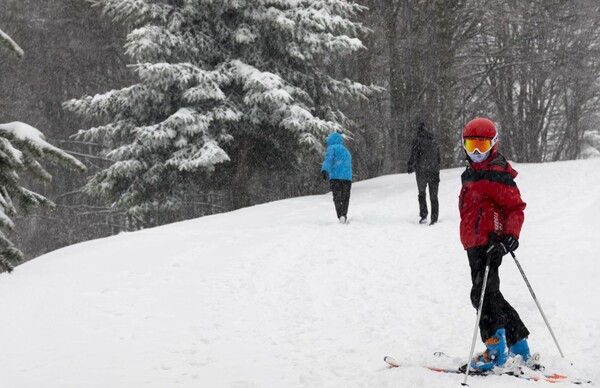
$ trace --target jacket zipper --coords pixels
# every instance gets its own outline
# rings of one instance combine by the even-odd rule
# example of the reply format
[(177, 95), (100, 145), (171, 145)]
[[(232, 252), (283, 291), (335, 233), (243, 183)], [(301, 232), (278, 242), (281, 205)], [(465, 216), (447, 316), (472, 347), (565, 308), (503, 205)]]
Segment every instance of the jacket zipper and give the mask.
[(478, 234), (480, 220), (482, 216), (482, 209), (480, 206), (479, 210), (479, 214), (475, 224), (475, 234)]
[(462, 196), (460, 206), (461, 210), (463, 208), (465, 200), (467, 189), (468, 191), (468, 187), (465, 186), (462, 191)]

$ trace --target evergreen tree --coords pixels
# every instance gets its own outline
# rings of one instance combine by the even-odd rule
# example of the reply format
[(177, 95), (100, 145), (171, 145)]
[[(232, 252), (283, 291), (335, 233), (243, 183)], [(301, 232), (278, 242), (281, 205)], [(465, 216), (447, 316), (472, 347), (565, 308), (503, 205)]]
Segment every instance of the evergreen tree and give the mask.
[[(364, 47), (356, 35), (366, 29), (353, 20), (363, 7), (346, 0), (93, 0), (107, 15), (130, 28), (125, 48), (140, 82), (125, 88), (69, 101), (64, 105), (67, 109), (91, 120), (102, 120), (103, 125), (78, 131), (76, 138), (105, 146), (102, 155), (115, 163), (94, 175), (83, 190), (89, 194), (97, 196), (152, 224), (151, 215), (179, 208), (185, 195), (217, 176), (242, 198), (248, 193), (250, 174), (276, 167), (291, 168), (306, 150), (322, 152), (322, 141), (331, 131), (346, 132), (350, 122), (339, 107), (350, 98), (365, 98), (372, 89), (348, 79), (337, 79), (332, 75), (335, 65)], [(242, 199), (236, 205), (248, 204)]]
[(70, 155), (46, 142), (41, 132), (25, 123), (17, 122), (0, 124), (0, 231), (0, 272), (11, 271), (23, 258), (22, 254), (2, 231), (13, 230), (14, 224), (11, 218), (17, 214), (17, 208), (27, 211), (42, 206), (50, 206), (54, 204), (43, 196), (22, 186), (19, 173), (25, 172), (42, 181), (49, 181), (53, 178), (42, 166), (39, 161), (45, 158), (51, 162), (71, 167), (85, 171), (85, 166)]
[[(27, 211), (42, 206), (53, 206), (52, 202), (43, 196), (22, 186), (19, 173), (25, 172), (42, 181), (50, 181), (53, 177), (40, 165), (39, 160), (47, 159), (54, 163), (70, 166), (85, 171), (85, 166), (68, 154), (46, 142), (41, 132), (25, 123), (17, 122), (0, 124), (0, 272), (11, 271), (23, 258), (22, 253), (2, 231), (11, 231), (15, 228), (11, 217), (15, 216), (18, 208)], [(24, 52), (7, 34), (0, 30), (0, 47), (13, 53), (19, 58), (23, 58)]]

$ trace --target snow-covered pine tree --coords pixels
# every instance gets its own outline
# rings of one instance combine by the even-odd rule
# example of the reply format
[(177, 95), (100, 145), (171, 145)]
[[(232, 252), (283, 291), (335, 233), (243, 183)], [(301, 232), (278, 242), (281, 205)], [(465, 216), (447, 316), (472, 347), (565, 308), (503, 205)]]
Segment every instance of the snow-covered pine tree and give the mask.
[(265, 160), (293, 161), (306, 149), (323, 152), (322, 141), (331, 131), (346, 132), (349, 122), (340, 109), (341, 104), (353, 98), (365, 98), (373, 89), (347, 79), (336, 79), (330, 71), (364, 47), (357, 37), (365, 28), (353, 20), (363, 7), (347, 0), (91, 0), (107, 15), (131, 28), (125, 48), (140, 82), (125, 88), (65, 102), (65, 108), (91, 120), (102, 120), (103, 125), (79, 131), (76, 138), (105, 146), (103, 155), (115, 163), (94, 175), (83, 190), (89, 194), (108, 200), (115, 206), (141, 218), (178, 208), (186, 192), (200, 189), (189, 182), (197, 182), (225, 164), (233, 167), (216, 173), (227, 174), (233, 190), (246, 190), (248, 170), (264, 169)]
[[(42, 206), (50, 206), (54, 204), (43, 196), (22, 186), (19, 173), (25, 172), (42, 181), (49, 181), (53, 178), (42, 166), (38, 161), (46, 159), (55, 164), (63, 165), (85, 171), (86, 167), (74, 157), (46, 142), (43, 134), (38, 130), (25, 123), (17, 122), (0, 124), (0, 272), (10, 271), (23, 260), (23, 254), (2, 231), (13, 231), (14, 224), (11, 218), (16, 215), (18, 209), (26, 211)], [(7, 34), (0, 30), (0, 48), (13, 53), (20, 59), (24, 56), (24, 51)]]
[(26, 211), (43, 206), (53, 206), (52, 202), (43, 196), (22, 186), (20, 174), (27, 173), (41, 181), (51, 181), (52, 177), (42, 166), (38, 161), (47, 160), (54, 164), (62, 165), (83, 171), (87, 170), (85, 166), (75, 158), (58, 148), (46, 142), (43, 134), (35, 128), (21, 122), (12, 122), (10, 123), (0, 124), (0, 272), (11, 271), (23, 258), (22, 254), (2, 231), (13, 231), (14, 225), (11, 218), (17, 214), (17, 209)]

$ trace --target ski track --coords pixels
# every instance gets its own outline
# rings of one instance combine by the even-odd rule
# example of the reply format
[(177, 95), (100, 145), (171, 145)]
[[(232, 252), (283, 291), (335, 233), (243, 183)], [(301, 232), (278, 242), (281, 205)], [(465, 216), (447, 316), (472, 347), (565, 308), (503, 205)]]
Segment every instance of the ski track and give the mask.
[[(388, 175), (353, 185), (347, 226), (336, 221), (331, 194), (280, 201), (224, 214), (75, 245), (48, 254), (19, 267), (13, 275), (0, 275), (0, 330), (5, 334), (0, 355), (2, 386), (19, 388), (120, 387), (434, 387), (457, 386), (465, 376), (433, 373), (418, 365), (456, 366), (467, 358), (476, 316), (469, 302), (470, 278), (467, 259), (458, 239), (458, 198), (462, 168), (442, 171), (440, 189), (440, 222), (434, 226), (419, 225), (415, 175)], [(502, 291), (530, 328), (532, 351), (539, 351), (549, 370), (600, 381), (600, 341), (596, 334), (600, 328), (598, 243), (600, 194), (600, 160), (514, 166), (521, 174), (516, 180), (528, 205), (521, 243), (517, 255), (568, 358), (561, 358), (512, 258), (506, 257), (501, 269)], [(470, 377), (471, 386), (518, 387), (545, 384), (505, 377)], [(384, 355), (391, 355), (406, 366), (389, 370), (383, 360)], [(434, 351), (444, 351), (450, 358), (433, 358)]]

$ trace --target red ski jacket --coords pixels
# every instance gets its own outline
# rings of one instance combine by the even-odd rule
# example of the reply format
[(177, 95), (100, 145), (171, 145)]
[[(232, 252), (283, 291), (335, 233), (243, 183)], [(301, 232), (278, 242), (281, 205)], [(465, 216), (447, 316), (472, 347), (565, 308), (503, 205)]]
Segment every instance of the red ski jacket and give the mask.
[(524, 211), (526, 204), (521, 198), (520, 192), (514, 180), (518, 173), (510, 165), (502, 155), (496, 153), (482, 163), (471, 163), (462, 174), (462, 187), (459, 199), (459, 209), (461, 218), (460, 227), (460, 239), (465, 249), (477, 246), (487, 246), (493, 236), (511, 235), (518, 239), (524, 219)]

